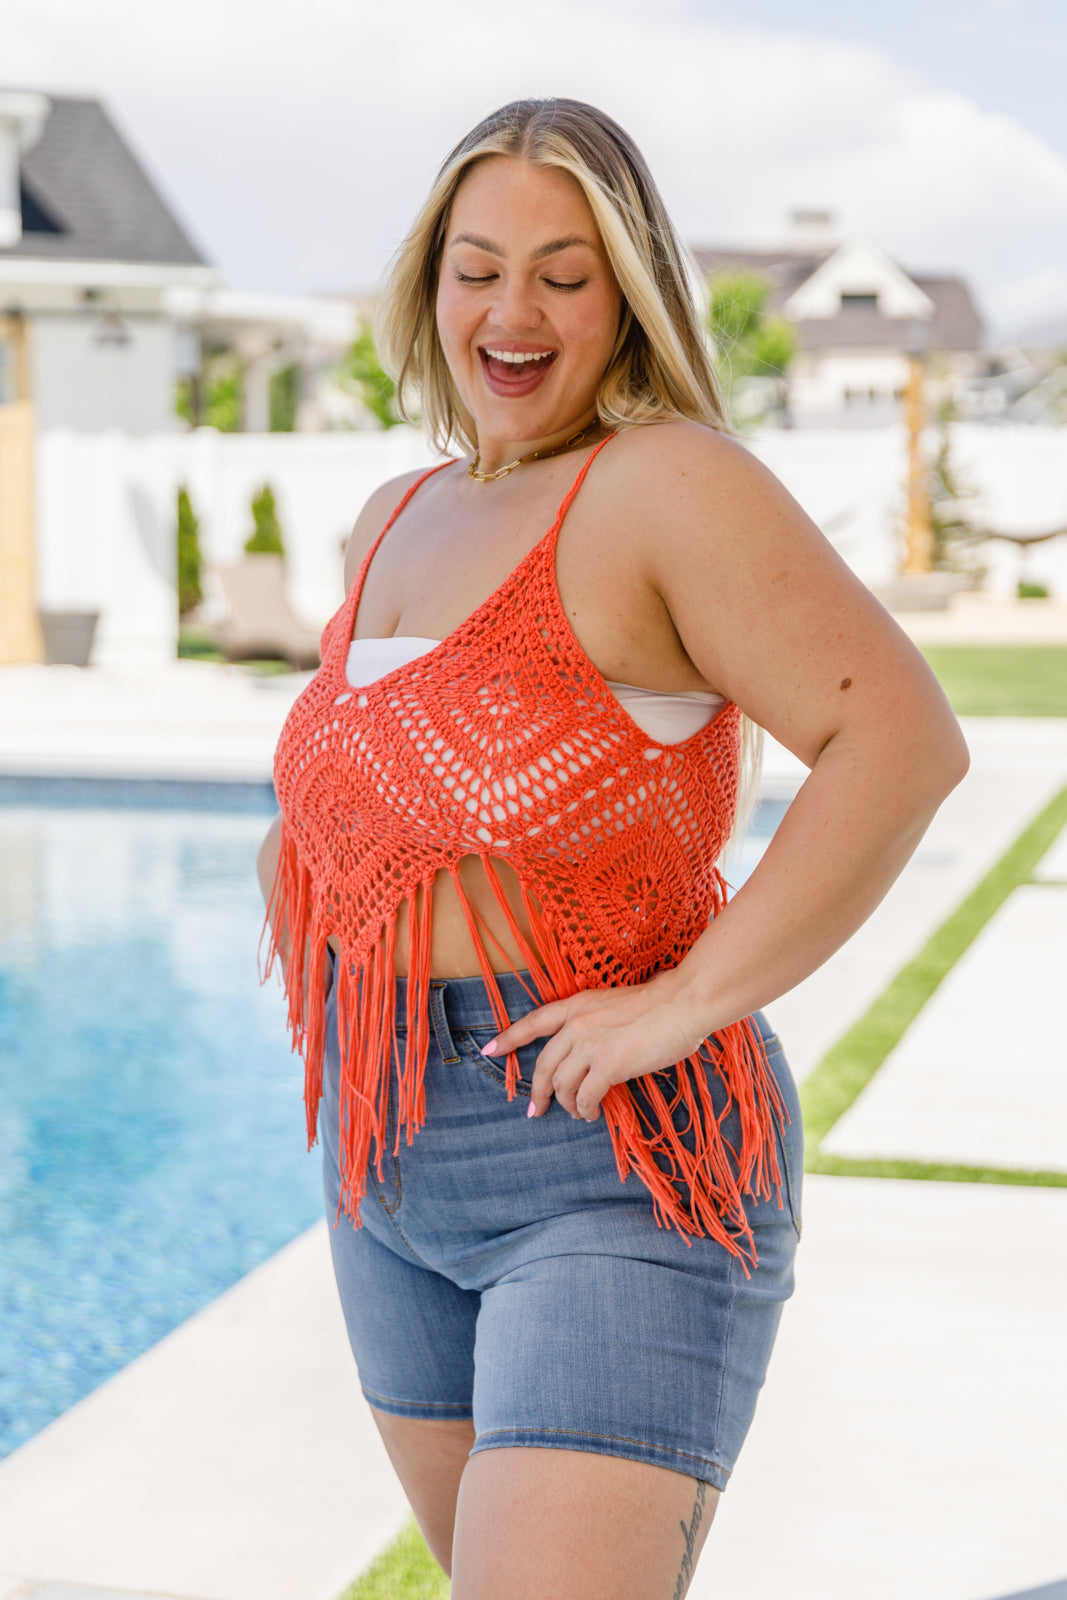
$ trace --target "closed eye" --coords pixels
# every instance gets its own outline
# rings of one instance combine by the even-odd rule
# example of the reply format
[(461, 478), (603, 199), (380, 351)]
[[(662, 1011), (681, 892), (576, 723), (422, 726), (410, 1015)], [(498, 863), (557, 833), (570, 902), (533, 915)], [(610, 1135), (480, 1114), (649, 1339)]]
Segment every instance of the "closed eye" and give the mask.
[[(493, 274), (478, 276), (457, 272), (457, 280), (463, 284), (479, 285), (486, 284), (494, 280), (497, 275)], [(577, 290), (585, 286), (588, 280), (579, 280), (575, 282), (562, 282), (545, 278), (544, 282), (550, 287), (565, 291)]]

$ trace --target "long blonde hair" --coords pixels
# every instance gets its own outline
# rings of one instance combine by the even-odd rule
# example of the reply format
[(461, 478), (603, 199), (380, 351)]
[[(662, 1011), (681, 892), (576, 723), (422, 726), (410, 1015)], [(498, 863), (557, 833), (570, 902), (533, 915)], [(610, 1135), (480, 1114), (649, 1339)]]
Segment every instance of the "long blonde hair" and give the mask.
[[(441, 165), (428, 198), (394, 258), (375, 311), (375, 341), (382, 363), (396, 380), (399, 412), (409, 420), (416, 407), (434, 444), (444, 452), (454, 440), (466, 452), (477, 447), (476, 427), (454, 384), (437, 331), (436, 302), (442, 254), (452, 206), (461, 182), (477, 163), (498, 155), (566, 172), (579, 184), (593, 215), (624, 300), (616, 341), (597, 392), (597, 414), (607, 427), (624, 428), (674, 417), (686, 418), (734, 435), (693, 290), (693, 268), (641, 153), (627, 133), (601, 110), (577, 100), (555, 98), (514, 101), (489, 114), (458, 143)], [(741, 793), (733, 837), (743, 833), (758, 777), (761, 730), (743, 717)]]

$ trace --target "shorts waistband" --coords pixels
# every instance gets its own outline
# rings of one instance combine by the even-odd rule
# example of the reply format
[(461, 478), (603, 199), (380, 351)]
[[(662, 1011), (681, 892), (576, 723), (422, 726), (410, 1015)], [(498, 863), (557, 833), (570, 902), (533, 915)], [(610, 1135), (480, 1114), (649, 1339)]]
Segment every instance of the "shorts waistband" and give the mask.
[[(447, 1058), (456, 1055), (450, 1030), (494, 1029), (498, 1026), (484, 978), (477, 976), (430, 980), (430, 1016), (442, 1050)], [(532, 975), (527, 968), (517, 972), (507, 971), (494, 974), (508, 1017), (514, 1021), (542, 1003)], [(407, 1002), (408, 978), (397, 975), (396, 980), (395, 1028), (398, 1034), (407, 1032)]]

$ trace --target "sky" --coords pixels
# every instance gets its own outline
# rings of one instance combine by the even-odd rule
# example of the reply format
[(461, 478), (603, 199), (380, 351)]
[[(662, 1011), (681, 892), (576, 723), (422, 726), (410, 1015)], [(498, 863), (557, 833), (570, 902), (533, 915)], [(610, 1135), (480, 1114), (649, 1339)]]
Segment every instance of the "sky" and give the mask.
[(1064, 0), (900, 0), (878, 9), (847, 0), (743, 0), (537, 0), (536, 6), (477, 0), (181, 0), (4, 0), (0, 86), (100, 98), (197, 245), (234, 289), (320, 293), (365, 290), (378, 280), (449, 148), (486, 112), (516, 96), (563, 94), (597, 103), (623, 124), (642, 147), (682, 235), (692, 244), (772, 244), (783, 238), (791, 208), (818, 206), (834, 211), (842, 236), (868, 235), (911, 270), (957, 272), (969, 280), (993, 337), (1067, 319), (1067, 9)]

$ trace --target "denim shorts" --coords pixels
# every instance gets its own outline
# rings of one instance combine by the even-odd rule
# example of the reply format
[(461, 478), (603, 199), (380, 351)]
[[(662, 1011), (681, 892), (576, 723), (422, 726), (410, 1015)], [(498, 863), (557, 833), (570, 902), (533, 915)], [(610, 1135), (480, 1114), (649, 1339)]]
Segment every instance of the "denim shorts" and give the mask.
[[(543, 1116), (528, 1120), (529, 1086), (541, 1041), (519, 1051), (522, 1080), (514, 1100), (507, 1099), (503, 1066), (479, 1054), (498, 1030), (481, 977), (432, 981), (425, 1124), (396, 1156), (395, 1092), (391, 1094), (382, 1180), (371, 1161), (359, 1228), (338, 1208), (338, 1041), (333, 986), (328, 1000), (323, 1090), (319, 1127), (332, 1255), (345, 1320), (365, 1399), (382, 1412), (422, 1419), (473, 1419), (476, 1451), (512, 1446), (553, 1447), (619, 1456), (672, 1469), (724, 1489), (750, 1425), (793, 1274), (800, 1224), (803, 1136), (798, 1096), (784, 1053), (761, 1013), (755, 1014), (791, 1120), (778, 1140), (782, 1200), (744, 1201), (760, 1263), (747, 1279), (741, 1261), (715, 1241), (657, 1225), (649, 1192), (635, 1172), (621, 1182), (605, 1120), (577, 1121), (553, 1098)], [(512, 1019), (531, 1008), (520, 978), (506, 972), (497, 979)], [(397, 1035), (406, 1032), (406, 982), (397, 979)], [(736, 1111), (722, 1123), (725, 1137), (737, 1145)]]

